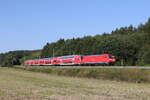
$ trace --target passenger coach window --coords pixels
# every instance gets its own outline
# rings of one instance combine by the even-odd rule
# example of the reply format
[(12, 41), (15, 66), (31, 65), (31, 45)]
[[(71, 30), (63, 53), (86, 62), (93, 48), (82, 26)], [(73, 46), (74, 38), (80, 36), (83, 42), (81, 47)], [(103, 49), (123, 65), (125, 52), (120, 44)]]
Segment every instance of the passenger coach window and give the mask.
[(52, 64), (50, 62), (46, 62), (46, 64)]
[(69, 56), (67, 57), (62, 57), (63, 59), (74, 58), (74, 56)]

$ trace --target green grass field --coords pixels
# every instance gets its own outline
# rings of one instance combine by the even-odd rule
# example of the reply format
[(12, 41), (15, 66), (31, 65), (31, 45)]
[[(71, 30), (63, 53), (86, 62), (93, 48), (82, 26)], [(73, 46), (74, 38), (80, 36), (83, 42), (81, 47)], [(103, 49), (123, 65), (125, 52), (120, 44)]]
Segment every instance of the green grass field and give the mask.
[(128, 82), (139, 83), (150, 83), (150, 69), (136, 68), (91, 68), (93, 67), (89, 68), (82, 68), (84, 67), (76, 68), (70, 68), (54, 67), (35, 66), (29, 67), (20, 66), (16, 66), (12, 68), (14, 68), (21, 69), (34, 72), (38, 72), (47, 73), (55, 75), (65, 76), (78, 77), (91, 78), (107, 80), (112, 80)]
[(140, 84), (134, 83), (120, 82), (105, 80), (98, 79), (79, 78), (63, 76), (60, 76), (48, 74), (37, 72), (32, 72), (19, 69), (7, 68), (0, 68), (0, 100), (150, 100), (150, 84), (146, 84), (142, 83)]

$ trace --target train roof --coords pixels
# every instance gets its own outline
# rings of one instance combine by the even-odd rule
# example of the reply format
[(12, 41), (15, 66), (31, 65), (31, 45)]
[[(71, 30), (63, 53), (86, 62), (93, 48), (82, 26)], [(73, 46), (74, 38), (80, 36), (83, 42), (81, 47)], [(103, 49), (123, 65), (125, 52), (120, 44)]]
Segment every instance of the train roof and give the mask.
[(61, 56), (59, 57), (66, 58), (72, 58), (76, 56), (82, 56), (80, 55), (70, 55), (66, 56)]
[(80, 55), (68, 55), (66, 56), (59, 56), (61, 57), (65, 57), (76, 56), (82, 56)]
[(37, 59), (27, 60), (25, 61), (32, 61), (45, 60), (50, 60), (54, 58), (52, 57), (48, 58)]
[(50, 58), (42, 58), (45, 60), (50, 60), (54, 58), (52, 57)]
[(96, 54), (94, 55), (83, 55), (86, 56), (101, 56), (106, 54)]

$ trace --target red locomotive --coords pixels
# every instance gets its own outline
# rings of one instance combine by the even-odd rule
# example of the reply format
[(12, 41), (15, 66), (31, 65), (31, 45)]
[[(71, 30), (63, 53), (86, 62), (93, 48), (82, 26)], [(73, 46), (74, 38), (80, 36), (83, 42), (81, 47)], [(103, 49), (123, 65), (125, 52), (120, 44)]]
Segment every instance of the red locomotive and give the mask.
[(113, 64), (116, 60), (116, 59), (108, 54), (104, 54), (100, 55), (93, 55), (83, 56), (82, 59), (82, 63), (85, 64), (99, 64), (108, 65)]
[(99, 55), (85, 55), (87, 56), (82, 55), (78, 55), (64, 56), (49, 58), (38, 59), (25, 61), (24, 64), (24, 65), (28, 66), (37, 65), (108, 65), (112, 64), (116, 62), (116, 59), (112, 56), (111, 56), (108, 54), (103, 54)]

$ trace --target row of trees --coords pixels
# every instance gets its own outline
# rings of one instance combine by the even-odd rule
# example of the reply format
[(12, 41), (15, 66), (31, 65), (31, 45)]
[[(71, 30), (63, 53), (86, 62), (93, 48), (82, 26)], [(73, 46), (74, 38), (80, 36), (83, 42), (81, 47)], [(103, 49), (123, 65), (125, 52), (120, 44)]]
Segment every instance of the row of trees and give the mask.
[(78, 38), (66, 39), (68, 40), (61, 39), (56, 42), (51, 43), (47, 43), (42, 50), (32, 51), (17, 51), (9, 52), (4, 54), (0, 54), (0, 66), (8, 66), (17, 65), (21, 64), (24, 60), (31, 59), (35, 59), (49, 57), (57, 56), (72, 55), (74, 54), (85, 55), (97, 54), (108, 53), (115, 56), (117, 60), (116, 66), (117, 65), (146, 65), (150, 64), (150, 19), (144, 24), (142, 24), (137, 27), (134, 27), (131, 25), (127, 27), (122, 27), (113, 31), (110, 33), (104, 33), (101, 35), (91, 36), (87, 36), (82, 38)]
[(41, 52), (39, 50), (33, 51), (22, 50), (20, 51), (11, 51), (7, 53), (1, 54), (0, 55), (0, 66), (4, 67), (2, 66), (6, 67), (4, 66), (10, 66), (10, 67), (14, 65), (21, 65), (25, 60), (30, 59), (36, 59), (34, 58), (38, 56), (36, 55), (37, 56), (33, 56), (38, 53), (39, 56), (39, 53), (37, 52)]
[(115, 56), (117, 58), (117, 62), (116, 65), (143, 65), (150, 64), (150, 22), (150, 18), (147, 23), (139, 25), (137, 28), (131, 25), (127, 27), (122, 27), (113, 31), (110, 33), (105, 33), (102, 35), (97, 35), (93, 37), (91, 36), (87, 36), (82, 38), (78, 38), (68, 39), (67, 40), (61, 39), (56, 42), (52, 43), (47, 43), (44, 47), (41, 54), (42, 57), (48, 57), (57, 56), (68, 55), (79, 54), (84, 55), (97, 54), (108, 53)]

